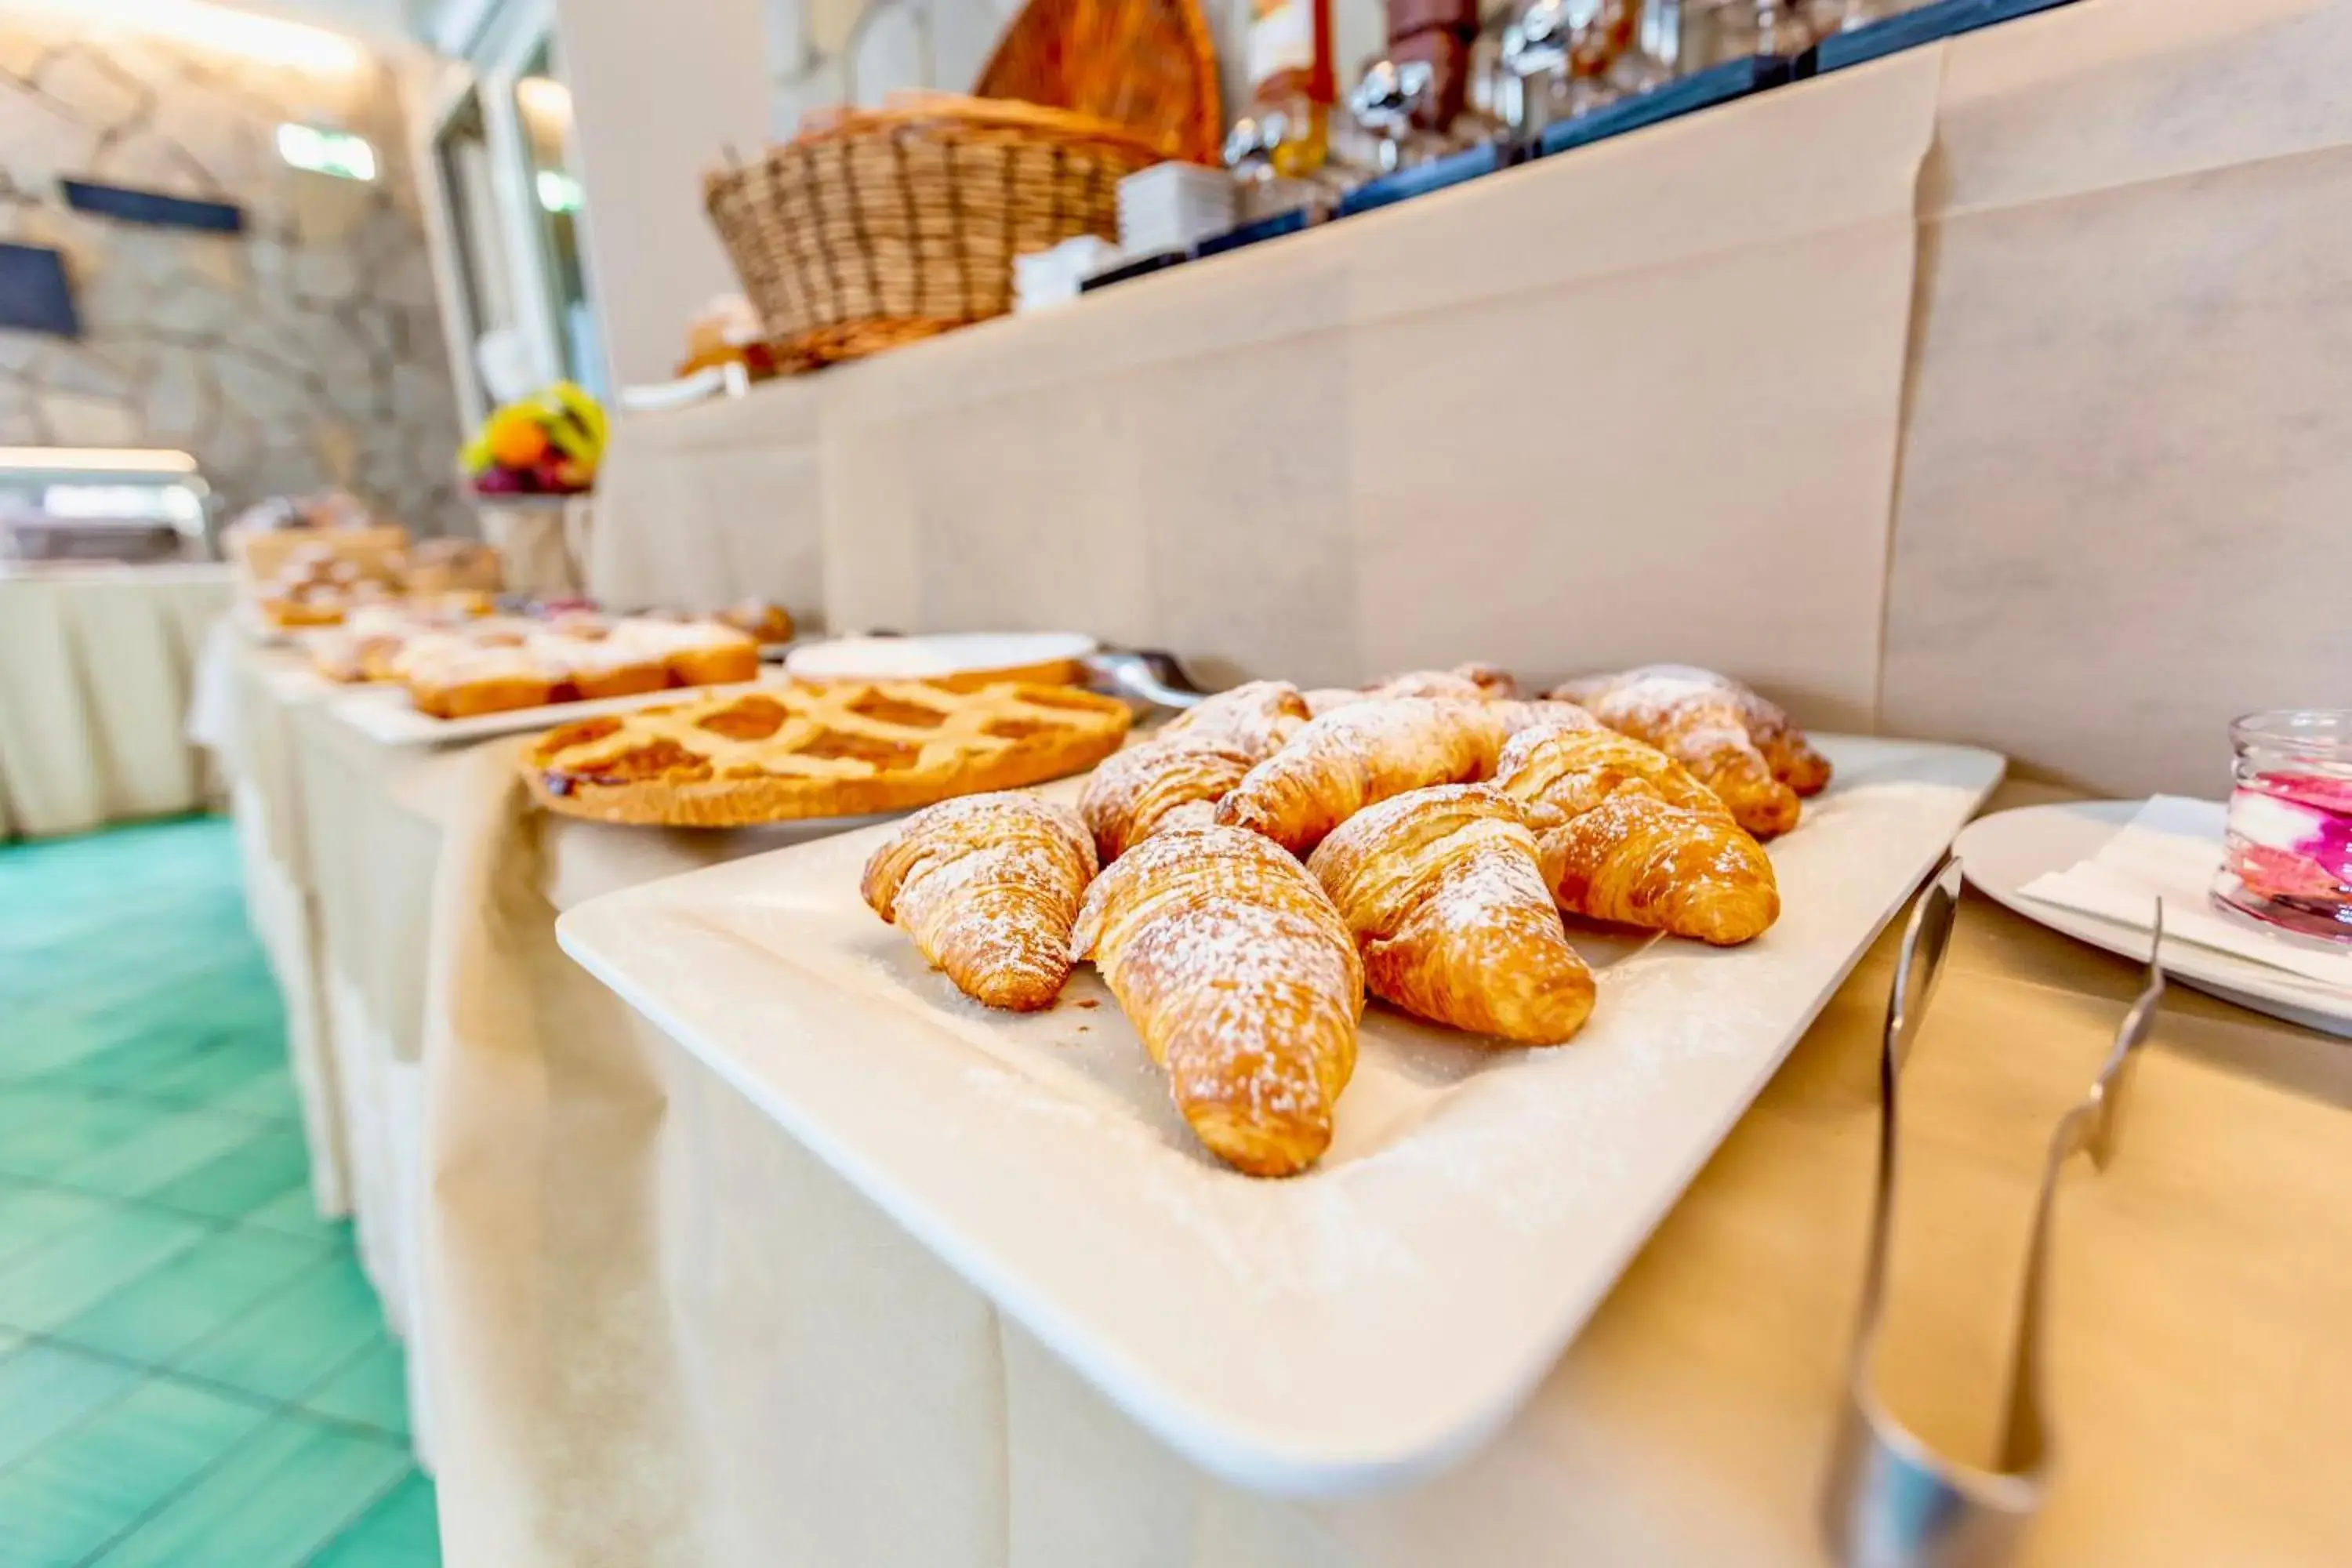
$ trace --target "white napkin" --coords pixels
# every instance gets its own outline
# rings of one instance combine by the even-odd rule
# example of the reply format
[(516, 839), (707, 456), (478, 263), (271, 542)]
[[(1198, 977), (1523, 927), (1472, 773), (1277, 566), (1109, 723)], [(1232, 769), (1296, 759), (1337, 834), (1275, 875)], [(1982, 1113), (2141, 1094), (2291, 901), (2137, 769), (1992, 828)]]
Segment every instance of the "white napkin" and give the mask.
[(2220, 914), (2210, 905), (2209, 891), (2222, 861), (2225, 807), (2220, 803), (2160, 795), (2147, 801), (2131, 823), (2092, 857), (2064, 870), (2042, 874), (2019, 889), (2026, 897), (2148, 931), (2158, 898), (2162, 900), (2165, 938), (2212, 949), (2352, 994), (2352, 953), (2331, 953)]

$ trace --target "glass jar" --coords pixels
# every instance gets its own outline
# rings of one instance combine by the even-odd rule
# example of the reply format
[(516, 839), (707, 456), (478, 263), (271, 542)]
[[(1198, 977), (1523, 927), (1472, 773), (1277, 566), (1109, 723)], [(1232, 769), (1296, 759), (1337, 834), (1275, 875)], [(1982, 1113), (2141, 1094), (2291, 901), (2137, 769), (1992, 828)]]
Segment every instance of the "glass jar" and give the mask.
[(2232, 721), (2233, 785), (2227, 816), (2224, 862), (2212, 892), (2219, 904), (2299, 934), (2352, 943), (2352, 709), (2261, 711)]

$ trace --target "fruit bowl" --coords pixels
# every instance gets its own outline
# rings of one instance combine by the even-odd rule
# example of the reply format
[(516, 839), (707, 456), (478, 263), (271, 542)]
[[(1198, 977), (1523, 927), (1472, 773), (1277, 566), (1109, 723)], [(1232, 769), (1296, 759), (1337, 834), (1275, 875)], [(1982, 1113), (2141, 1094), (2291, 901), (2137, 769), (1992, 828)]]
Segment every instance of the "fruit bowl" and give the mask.
[(575, 384), (561, 381), (531, 395), (497, 408), (461, 451), (461, 464), (475, 492), (486, 496), (569, 496), (592, 489), (606, 438), (606, 417), (596, 400)]

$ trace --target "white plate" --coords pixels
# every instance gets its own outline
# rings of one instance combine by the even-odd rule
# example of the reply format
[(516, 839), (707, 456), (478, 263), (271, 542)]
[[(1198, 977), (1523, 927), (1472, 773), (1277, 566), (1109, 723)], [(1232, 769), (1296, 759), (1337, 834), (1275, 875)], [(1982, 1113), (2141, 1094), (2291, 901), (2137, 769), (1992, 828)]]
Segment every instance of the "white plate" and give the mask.
[[(803, 845), (609, 895), (572, 910), (557, 922), (562, 946), (1149, 1428), (1213, 1473), (1264, 1491), (1328, 1493), (1397, 1484), (1463, 1455), (1504, 1422), (1535, 1385), (1843, 979), (2000, 778), (2002, 759), (1984, 751), (1873, 740), (1822, 739), (1839, 779), (1772, 852), (1785, 901), (1780, 923), (1747, 948), (1579, 939), (1603, 976), (1595, 1018), (1572, 1046), (1545, 1052), (1485, 1048), (1375, 1005), (1328, 1156), (1302, 1177), (1263, 1183), (1231, 1173), (1198, 1150), (1128, 1025), (1089, 966), (1081, 966), (1056, 1007), (1036, 1016), (994, 1015), (964, 999), (858, 900), (859, 869), (887, 827)], [(1072, 799), (1076, 780), (1044, 792)]]
[(1087, 658), (1099, 648), (1095, 638), (1074, 633), (982, 633), (892, 637), (878, 637), (842, 638), (797, 644), (785, 654), (784, 667), (792, 675), (810, 680), (919, 680), (1017, 668)]
[(378, 743), (399, 746), (419, 746), (473, 741), (556, 726), (581, 719), (621, 713), (649, 706), (784, 683), (781, 677), (763, 676), (760, 680), (728, 686), (667, 689), (626, 696), (545, 705), (446, 720), (416, 711), (404, 688), (389, 682), (360, 687), (331, 703), (330, 711)]
[[(2022, 896), (2021, 888), (2044, 873), (2060, 871), (2093, 856), (2147, 804), (2130, 800), (2067, 803), (2015, 809), (1989, 816), (1967, 826), (1954, 845), (1968, 880), (2001, 905), (2052, 929), (2143, 963), (2149, 946), (2146, 930)], [(2352, 1003), (2341, 991), (2213, 949), (2168, 941), (2163, 958), (2168, 976), (2234, 1003), (2323, 1032), (2352, 1037)]]

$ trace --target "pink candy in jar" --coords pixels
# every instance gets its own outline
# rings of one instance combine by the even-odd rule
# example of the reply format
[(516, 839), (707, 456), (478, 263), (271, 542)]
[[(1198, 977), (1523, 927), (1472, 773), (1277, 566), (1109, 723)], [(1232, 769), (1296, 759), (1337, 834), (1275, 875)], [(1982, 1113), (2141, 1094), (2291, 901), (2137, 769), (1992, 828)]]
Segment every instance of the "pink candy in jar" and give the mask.
[(2234, 786), (2228, 808), (2225, 862), (2213, 891), (2217, 900), (2239, 911), (2301, 934), (2352, 942), (2352, 710), (2303, 710), (2251, 714), (2231, 723)]

